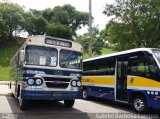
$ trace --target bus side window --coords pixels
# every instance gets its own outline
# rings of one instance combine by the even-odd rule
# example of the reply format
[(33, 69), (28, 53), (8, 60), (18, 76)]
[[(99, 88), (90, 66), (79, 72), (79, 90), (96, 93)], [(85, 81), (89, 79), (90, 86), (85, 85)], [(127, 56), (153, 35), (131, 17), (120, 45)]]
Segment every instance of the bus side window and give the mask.
[(137, 58), (133, 58), (131, 59), (130, 57), (129, 61), (128, 72), (129, 75), (133, 75), (133, 76), (137, 75), (137, 69), (136, 62)]
[(115, 73), (115, 59), (113, 58), (109, 58), (107, 59), (108, 58), (104, 59), (97, 60), (93, 62), (84, 63), (84, 75), (96, 75), (94, 76), (103, 75), (114, 75)]
[(96, 75), (97, 65), (97, 63), (95, 62), (87, 62), (89, 63), (84, 63), (84, 68), (83, 75), (87, 76), (92, 75)]
[(99, 73), (96, 75), (114, 75), (115, 73), (115, 58), (107, 58), (105, 59), (99, 60), (98, 65), (98, 69)]
[(152, 79), (159, 80), (160, 74), (160, 72), (158, 66), (153, 57), (154, 56), (149, 56), (148, 60), (149, 62), (149, 68), (151, 76)]
[(147, 59), (144, 55), (140, 54), (142, 55), (135, 56), (130, 58), (129, 61), (128, 74), (130, 75), (143, 77), (150, 78), (151, 76), (149, 70), (149, 66), (147, 60)]

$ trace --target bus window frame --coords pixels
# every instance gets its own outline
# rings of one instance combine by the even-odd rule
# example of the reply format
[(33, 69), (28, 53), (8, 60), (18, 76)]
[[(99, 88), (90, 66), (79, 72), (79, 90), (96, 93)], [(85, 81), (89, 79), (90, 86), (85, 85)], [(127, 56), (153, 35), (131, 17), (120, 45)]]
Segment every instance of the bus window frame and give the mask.
[[(93, 69), (87, 69), (86, 71), (86, 67), (83, 71), (83, 74), (86, 76), (92, 75), (97, 76), (102, 76), (100, 75), (108, 76), (115, 75), (116, 63), (116, 58), (114, 57), (108, 57), (106, 58), (100, 59), (88, 62), (87, 63), (89, 64), (86, 64), (92, 66), (92, 64), (97, 64), (99, 62), (104, 62), (102, 63), (108, 62), (111, 62), (109, 63), (107, 63), (106, 68), (104, 68), (104, 69), (100, 67), (100, 65), (97, 66), (95, 65), (93, 66), (97, 68)], [(108, 67), (107, 66), (108, 64), (112, 63), (114, 65), (111, 65)], [(111, 70), (111, 66), (112, 66), (113, 70), (113, 73)], [(99, 73), (103, 73), (104, 74), (99, 74)], [(101, 72), (104, 71), (106, 72)], [(102, 64), (101, 65), (102, 66)]]
[(47, 47), (48, 48), (52, 48), (56, 50), (57, 54), (56, 65), (54, 66), (42, 65), (28, 64), (27, 63), (26, 58), (27, 54), (26, 50), (27, 52), (27, 47), (30, 46), (43, 47), (45, 46), (33, 45), (27, 45), (25, 48), (25, 62), (24, 60), (25, 64), (24, 62), (25, 65), (38, 66), (51, 67), (57, 67), (58, 65), (58, 57), (59, 59), (58, 53), (58, 49), (54, 47), (50, 47), (46, 46), (45, 49)]
[[(148, 52), (140, 51), (139, 52), (143, 53), (143, 58), (145, 59), (145, 63), (148, 63), (146, 65), (148, 68), (148, 74), (151, 76), (146, 76), (147, 75), (145, 74), (145, 76), (142, 75), (138, 75), (138, 71), (137, 66), (139, 65), (136, 65), (136, 75), (134, 74), (135, 75), (131, 74), (131, 65), (132, 61), (131, 63), (131, 57), (132, 57), (136, 60), (139, 60), (140, 58), (140, 57), (137, 53), (137, 52), (130, 54), (128, 62), (129, 62), (128, 67), (128, 73), (126, 74), (130, 75), (137, 76), (150, 79), (157, 81), (160, 81), (160, 80), (158, 80), (157, 76), (156, 78), (152, 76), (152, 70), (151, 72), (149, 57), (147, 56), (152, 56), (152, 57), (154, 60), (155, 64), (153, 65), (156, 65), (158, 67), (157, 61), (156, 63), (154, 56), (153, 58), (153, 55), (150, 55)], [(158, 77), (157, 71), (156, 74)], [(132, 55), (134, 54), (134, 56), (131, 56)], [(145, 72), (143, 72), (145, 73), (147, 73)]]
[[(77, 51), (66, 49), (60, 49), (59, 54), (59, 65), (61, 68), (70, 69), (83, 70), (83, 58), (82, 53)], [(60, 58), (61, 54), (60, 56), (62, 50), (74, 52), (80, 53), (81, 55), (80, 63), (80, 67), (78, 68), (70, 68), (62, 67), (60, 61), (61, 63)]]

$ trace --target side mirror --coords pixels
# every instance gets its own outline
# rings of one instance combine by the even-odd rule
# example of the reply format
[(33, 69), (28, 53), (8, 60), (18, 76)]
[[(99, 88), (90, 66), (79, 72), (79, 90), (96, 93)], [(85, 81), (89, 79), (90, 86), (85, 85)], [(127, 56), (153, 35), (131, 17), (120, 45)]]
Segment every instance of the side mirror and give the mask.
[(19, 59), (20, 64), (22, 62), (24, 62), (25, 58), (25, 50), (20, 50)]

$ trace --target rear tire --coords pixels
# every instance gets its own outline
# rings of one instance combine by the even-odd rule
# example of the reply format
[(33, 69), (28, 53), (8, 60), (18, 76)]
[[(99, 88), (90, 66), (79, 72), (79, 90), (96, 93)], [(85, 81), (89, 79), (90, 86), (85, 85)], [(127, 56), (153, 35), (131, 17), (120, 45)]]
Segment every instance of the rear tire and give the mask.
[(142, 113), (147, 113), (148, 111), (148, 107), (146, 99), (142, 96), (135, 96), (132, 101), (132, 107), (135, 112)]
[(88, 93), (86, 89), (84, 89), (83, 92), (83, 99), (87, 100), (88, 98)]
[(16, 97), (15, 96), (12, 92), (11, 95), (12, 97)]
[(74, 104), (75, 100), (64, 100), (64, 103), (65, 107), (72, 108)]

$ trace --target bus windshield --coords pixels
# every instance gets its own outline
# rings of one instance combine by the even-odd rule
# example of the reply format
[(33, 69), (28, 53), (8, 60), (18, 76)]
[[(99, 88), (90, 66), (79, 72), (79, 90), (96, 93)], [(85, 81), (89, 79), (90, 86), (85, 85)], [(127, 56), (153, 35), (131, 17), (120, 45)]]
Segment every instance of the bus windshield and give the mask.
[(60, 66), (63, 68), (78, 69), (82, 69), (82, 54), (78, 52), (67, 50), (61, 50), (60, 53)]
[(32, 65), (45, 66), (49, 66), (53, 67), (57, 66), (57, 61), (58, 53), (57, 49), (48, 47), (34, 46), (27, 46), (26, 51), (26, 64), (28, 65)]
[(160, 63), (160, 49), (154, 49), (152, 50), (154, 54)]

